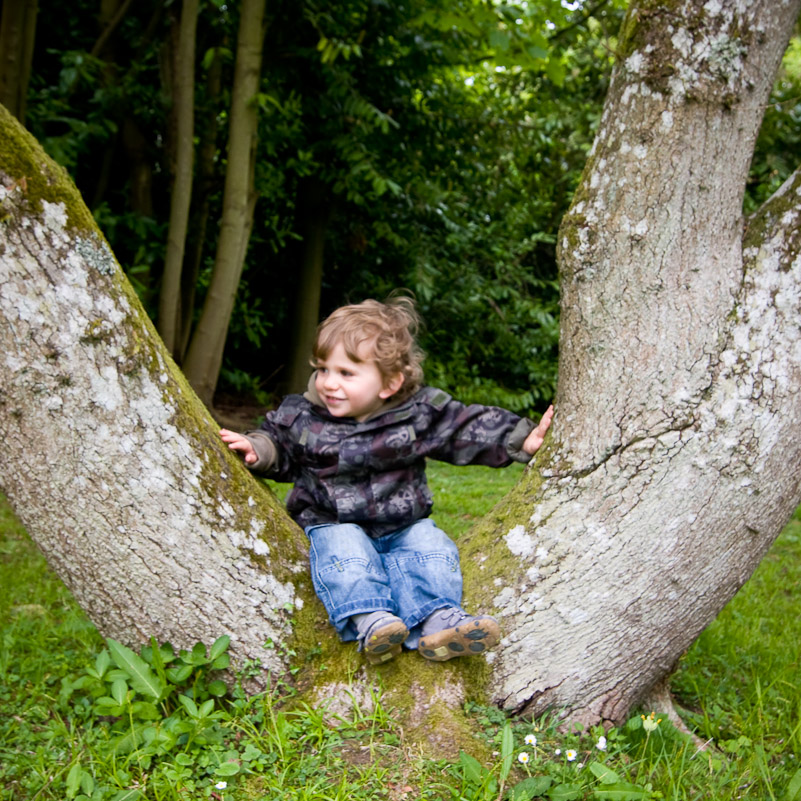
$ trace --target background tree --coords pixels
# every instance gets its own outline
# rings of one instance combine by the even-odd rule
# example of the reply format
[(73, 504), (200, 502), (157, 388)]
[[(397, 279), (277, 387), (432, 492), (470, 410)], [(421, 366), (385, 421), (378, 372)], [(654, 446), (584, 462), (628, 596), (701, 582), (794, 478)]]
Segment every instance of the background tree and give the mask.
[[(558, 2), (490, 7), (472, 2), (380, 4), (354, 0), (333, 4), (273, 3), (259, 86), (253, 97), (259, 120), (255, 180), (257, 203), (248, 255), (237, 291), (222, 366), (223, 391), (258, 395), (262, 406), (271, 401), (259, 388), (275, 393), (303, 384), (308, 370), (307, 340), (319, 317), (338, 304), (406, 284), (416, 290), (431, 328), (426, 334), (431, 378), (467, 397), (529, 410), (554, 391), (556, 343), (555, 230), (579, 174), (599, 112), (612, 52), (603, 46), (620, 21), (619, 1), (571, 11)], [(153, 319), (161, 302), (173, 309), (176, 271), (181, 273), (179, 345), (170, 349), (182, 363), (214, 270), (228, 160), (225, 156), (239, 9), (216, 0), (199, 3), (194, 64), (177, 59), (195, 77), (198, 146), (187, 250), (181, 266), (165, 268), (170, 207), (186, 183), (175, 179), (178, 149), (176, 61), (178, 7), (155, 2), (101, 4), (80, 0), (65, 14), (43, 14), (34, 62), (31, 128), (50, 154), (69, 169)], [(561, 84), (573, 103), (556, 107)], [(298, 278), (305, 263), (313, 280)], [(492, 354), (480, 343), (495, 341)]]
[(194, 123), (195, 46), (199, 0), (184, 0), (181, 6), (177, 51), (175, 56), (173, 96), (176, 138), (175, 172), (171, 195), (170, 219), (161, 289), (159, 295), (159, 307), (158, 330), (169, 352), (180, 360), (181, 355), (182, 331), (181, 279), (185, 253), (193, 185)]
[(0, 6), (0, 102), (24, 124), (25, 120), (28, 87), (31, 73), (38, 8), (37, 0), (5, 0)]
[(190, 342), (184, 366), (187, 378), (206, 405), (211, 405), (222, 360), (226, 334), (234, 304), (234, 300), (245, 260), (256, 200), (254, 188), (258, 115), (253, 103), (260, 81), (265, 19), (265, 0), (244, 0), (241, 7), (232, 98), (220, 237), (208, 291), (196, 330)]
[[(646, 0), (629, 10), (621, 41), (621, 54), (589, 163), (559, 238), (563, 271), (562, 358), (553, 436), (515, 491), (480, 526), (462, 549), (468, 601), (500, 614), (506, 636), (482, 681), (496, 703), (515, 711), (564, 710), (573, 720), (620, 722), (631, 706), (662, 681), (691, 641), (746, 580), (799, 501), (801, 386), (801, 262), (797, 237), (801, 170), (746, 219), (741, 210), (758, 123), (801, 3), (685, 4), (668, 10)], [(299, 533), (276, 504), (215, 440), (214, 428), (169, 360), (69, 182), (4, 111), (0, 157), (3, 191), (1, 401), (1, 484), (27, 528), (103, 632), (134, 643), (151, 634), (179, 646), (229, 631), (237, 659), (258, 658), (275, 671), (288, 671), (288, 650), (263, 651), (264, 638), (323, 656), (306, 662), (300, 685), (327, 697), (347, 669), (308, 586)], [(388, 667), (389, 684), (414, 705), (417, 722), (461, 701), (470, 670), (401, 659)]]

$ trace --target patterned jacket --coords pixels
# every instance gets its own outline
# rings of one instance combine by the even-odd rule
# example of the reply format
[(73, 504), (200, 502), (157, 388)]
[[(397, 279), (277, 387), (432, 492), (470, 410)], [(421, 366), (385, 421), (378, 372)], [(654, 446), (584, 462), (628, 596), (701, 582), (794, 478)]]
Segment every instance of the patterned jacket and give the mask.
[(502, 468), (514, 461), (526, 462), (531, 458), (520, 448), (536, 423), (496, 407), (461, 404), (443, 391), (426, 386), (404, 402), (385, 408), (364, 422), (331, 416), (313, 391), (287, 397), (277, 410), (269, 412), (258, 430), (246, 432), (259, 458), (250, 468), (276, 480), (295, 483), (286, 503), (289, 513), (302, 527), (333, 523), (356, 523), (374, 538), (396, 531), (430, 514), (433, 500), (425, 478), (425, 459), (431, 458), (459, 465), (479, 464)]

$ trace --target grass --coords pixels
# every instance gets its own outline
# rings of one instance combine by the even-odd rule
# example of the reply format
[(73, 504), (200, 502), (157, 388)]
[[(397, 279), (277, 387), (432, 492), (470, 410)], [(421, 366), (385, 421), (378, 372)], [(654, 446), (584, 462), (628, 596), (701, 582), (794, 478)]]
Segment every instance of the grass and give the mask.
[[(686, 723), (712, 746), (704, 752), (665, 721), (643, 709), (617, 730), (560, 732), (551, 719), (509, 722), (497, 709), (467, 705), (479, 739), (474, 752), (495, 754), (489, 763), (464, 753), (457, 763), (425, 759), (405, 742), (403, 733), (377, 695), (370, 711), (357, 708), (346, 718), (331, 718), (324, 710), (292, 705), (293, 688), (280, 684), (260, 695), (224, 694), (212, 673), (227, 660), (224, 640), (189, 653), (174, 654), (164, 648), (148, 648), (138, 655), (103, 641), (42, 558), (8, 508), (0, 503), (0, 801), (170, 801), (211, 798), (220, 801), (267, 799), (363, 800), (545, 798), (557, 801), (576, 799), (769, 799), (801, 801), (801, 671), (799, 667), (801, 588), (801, 514), (796, 514), (753, 577), (682, 659), (671, 684)], [(483, 515), (517, 478), (520, 469), (457, 468), (432, 463), (430, 473), (438, 525), (457, 536)]]

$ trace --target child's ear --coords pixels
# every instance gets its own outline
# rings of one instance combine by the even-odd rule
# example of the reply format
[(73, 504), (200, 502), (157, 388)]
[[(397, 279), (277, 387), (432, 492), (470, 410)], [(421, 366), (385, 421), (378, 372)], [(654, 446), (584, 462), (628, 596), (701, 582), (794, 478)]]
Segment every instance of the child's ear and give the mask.
[(404, 382), (404, 377), (403, 373), (399, 372), (388, 379), (385, 383), (385, 387), (379, 393), (379, 397), (385, 400), (391, 397), (399, 391)]

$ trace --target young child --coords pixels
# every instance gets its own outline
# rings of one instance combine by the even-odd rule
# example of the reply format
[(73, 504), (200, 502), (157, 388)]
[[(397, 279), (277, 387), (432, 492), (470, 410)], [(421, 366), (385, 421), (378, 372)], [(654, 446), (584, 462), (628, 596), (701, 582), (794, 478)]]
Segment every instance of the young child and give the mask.
[(288, 396), (277, 410), (269, 412), (259, 429), (241, 434), (223, 429), (220, 436), (252, 469), (279, 481), (295, 482), (286, 504), (290, 514), (304, 528), (310, 542), (310, 564), (314, 587), (342, 641), (357, 641), (371, 663), (382, 663), (400, 653), (402, 644), (432, 661), (444, 661), (456, 656), (480, 654), (497, 643), (501, 632), (494, 617), (469, 615), (461, 609), (462, 581), (456, 544), (431, 520), (432, 498), (425, 477), (426, 457), (461, 465), (480, 464), (501, 468), (514, 461), (527, 462), (540, 446), (554, 414), (551, 406), (538, 424), (499, 408), (460, 404), (443, 391), (423, 385), (422, 354), (415, 340), (419, 320), (412, 299), (397, 296), (384, 303), (371, 300), (337, 309), (318, 328), (312, 364), (316, 368), (305, 394)]

